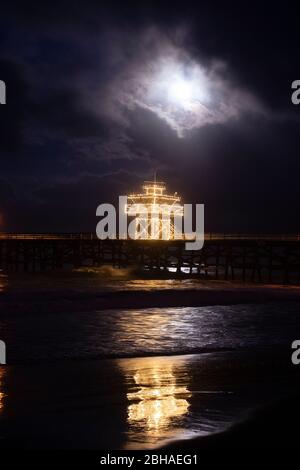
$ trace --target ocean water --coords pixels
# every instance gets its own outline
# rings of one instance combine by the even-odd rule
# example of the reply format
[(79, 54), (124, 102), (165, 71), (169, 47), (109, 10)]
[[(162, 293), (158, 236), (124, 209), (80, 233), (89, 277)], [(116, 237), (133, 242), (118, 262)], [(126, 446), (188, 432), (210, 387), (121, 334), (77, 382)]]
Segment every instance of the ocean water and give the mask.
[(104, 310), (89, 312), (63, 313), (46, 313), (0, 319), (0, 338), (6, 342), (8, 364), (12, 364), (73, 359), (84, 359), (118, 357), (132, 357), (152, 355), (185, 354), (216, 351), (267, 348), (282, 346), (289, 350), (291, 343), (300, 333), (300, 302), (295, 302), (272, 303), (223, 306), (211, 306), (190, 308), (164, 308)]
[[(126, 270), (119, 270), (108, 267), (104, 267), (97, 270), (84, 268), (69, 273), (41, 274), (33, 276), (17, 275), (6, 276), (0, 273), (0, 339), (5, 341), (7, 348), (7, 363), (11, 364), (97, 358), (116, 358), (155, 355), (185, 354), (216, 351), (265, 348), (281, 345), (288, 348), (300, 329), (300, 302), (270, 302), (261, 304), (221, 305), (198, 307), (147, 308), (141, 309), (111, 309), (96, 311), (93, 307), (94, 303), (85, 301), (102, 293), (109, 299), (117, 297), (120, 291), (131, 292), (133, 297), (135, 292), (160, 292), (166, 289), (182, 300), (183, 305), (190, 290), (236, 290), (247, 288), (244, 284), (236, 284), (190, 279), (136, 279)], [(74, 311), (81, 300), (87, 307), (87, 311)], [(249, 286), (255, 296), (262, 286)], [(293, 290), (293, 287), (278, 286), (275, 290), (284, 289)]]
[[(286, 301), (259, 304), (221, 305), (200, 307), (125, 309), (77, 312), (64, 308), (70, 292), (97, 292), (101, 290), (117, 295), (118, 290), (160, 290), (166, 288), (181, 291), (183, 302), (186, 288), (213, 289), (213, 284), (200, 284), (191, 280), (149, 281), (124, 280), (103, 282), (98, 279), (39, 279), (11, 283), (5, 278), (0, 283), (0, 291), (9, 292), (15, 303), (22, 303), (23, 294), (26, 294), (26, 315), (0, 315), (0, 338), (6, 342), (8, 367), (0, 368), (0, 435), (12, 438), (21, 436), (28, 448), (60, 447), (64, 448), (141, 449), (153, 448), (173, 439), (183, 439), (225, 430), (236, 421), (247, 419), (247, 414), (256, 407), (263, 405), (293, 390), (296, 371), (291, 364), (291, 342), (300, 337), (300, 302)], [(31, 314), (27, 304), (35, 301), (37, 294), (46, 303), (54, 291), (62, 299), (62, 309), (52, 312), (50, 307), (38, 315), (36, 310)]]

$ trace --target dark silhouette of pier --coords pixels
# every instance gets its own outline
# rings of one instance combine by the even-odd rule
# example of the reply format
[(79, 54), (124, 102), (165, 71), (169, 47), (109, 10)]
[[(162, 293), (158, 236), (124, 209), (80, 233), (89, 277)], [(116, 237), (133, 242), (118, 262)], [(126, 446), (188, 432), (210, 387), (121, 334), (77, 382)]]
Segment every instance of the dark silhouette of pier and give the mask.
[(300, 283), (300, 235), (256, 235), (224, 234), (210, 233), (206, 234), (204, 246), (200, 251), (191, 251), (185, 250), (185, 240), (168, 241), (158, 240), (99, 240), (95, 234), (88, 233), (72, 234), (24, 234), (0, 233), (0, 269), (6, 272), (27, 272), (56, 270), (71, 267), (112, 265), (117, 268), (133, 267), (138, 270), (154, 272), (161, 275), (168, 273), (175, 275), (190, 275), (216, 279), (249, 281), (254, 282), (267, 282)]

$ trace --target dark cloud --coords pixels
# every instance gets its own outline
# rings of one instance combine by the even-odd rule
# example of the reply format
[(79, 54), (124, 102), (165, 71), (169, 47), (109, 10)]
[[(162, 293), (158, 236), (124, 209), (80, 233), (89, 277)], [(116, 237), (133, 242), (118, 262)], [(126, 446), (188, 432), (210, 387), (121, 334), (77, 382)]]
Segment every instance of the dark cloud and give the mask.
[(0, 67), (1, 79), (6, 83), (6, 101), (10, 104), (8, 105), (0, 106), (0, 151), (9, 153), (11, 159), (20, 152), (23, 141), (23, 125), (26, 114), (25, 110), (27, 103), (27, 90), (28, 84), (22, 72), (22, 68), (12, 60), (8, 59), (1, 59), (0, 55)]
[[(10, 3), (1, 7), (0, 78), (7, 83), (7, 105), (0, 107), (0, 154), (1, 158), (0, 209), (7, 227), (12, 230), (93, 230), (95, 222), (94, 213), (98, 204), (137, 187), (144, 178), (150, 178), (156, 169), (160, 177), (166, 179), (172, 190), (182, 193), (186, 202), (204, 202), (206, 206), (206, 224), (208, 229), (241, 231), (252, 230), (298, 231), (297, 216), (299, 209), (299, 186), (297, 180), (300, 168), (298, 155), (299, 111), (290, 101), (291, 81), (298, 78), (297, 51), (300, 33), (293, 9), (287, 5), (270, 9), (261, 3), (236, 6), (186, 2), (100, 2), (74, 2), (63, 0), (54, 6), (53, 2)], [(166, 61), (168, 68), (180, 64), (205, 78), (209, 93), (215, 99), (201, 108), (175, 111), (164, 103), (161, 89), (156, 90), (160, 97), (156, 101), (151, 94), (153, 79)]]
[[(2, 202), (8, 215), (5, 219), (6, 230), (28, 231), (28, 230), (45, 232), (49, 231), (94, 231), (97, 222), (96, 209), (103, 201), (118, 205), (118, 195), (126, 194), (136, 185), (137, 174), (120, 171), (101, 177), (90, 175), (83, 176), (75, 180), (51, 183), (48, 185), (38, 186), (30, 192), (30, 198), (11, 198), (12, 194), (8, 187), (6, 183), (6, 193)], [(3, 193), (0, 181), (0, 198)]]

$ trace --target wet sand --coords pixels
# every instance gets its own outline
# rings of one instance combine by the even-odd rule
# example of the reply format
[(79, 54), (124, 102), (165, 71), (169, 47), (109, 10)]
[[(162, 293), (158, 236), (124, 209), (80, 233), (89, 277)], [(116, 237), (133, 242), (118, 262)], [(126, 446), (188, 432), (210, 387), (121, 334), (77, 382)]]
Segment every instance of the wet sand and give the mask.
[(299, 384), (299, 375), (296, 367), (291, 365), (287, 351), (264, 350), (253, 352), (231, 352), (181, 356), (85, 361), (65, 361), (47, 365), (7, 366), (0, 368), (0, 425), (1, 447), (36, 449), (50, 448), (77, 449), (149, 449), (159, 447), (169, 442), (210, 434), (226, 430), (235, 422), (245, 421), (255, 408), (266, 405), (277, 399), (291, 394)]
[(204, 436), (193, 438), (189, 440), (178, 440), (170, 443), (162, 447), (159, 451), (171, 453), (180, 453), (199, 452), (210, 451), (219, 452), (217, 451), (244, 449), (249, 452), (258, 449), (265, 451), (288, 449), (299, 450), (299, 438), (298, 425), (300, 417), (300, 390), (299, 387), (289, 396), (279, 399), (268, 405), (256, 409), (242, 422), (236, 423), (224, 431), (214, 433), (208, 436)]

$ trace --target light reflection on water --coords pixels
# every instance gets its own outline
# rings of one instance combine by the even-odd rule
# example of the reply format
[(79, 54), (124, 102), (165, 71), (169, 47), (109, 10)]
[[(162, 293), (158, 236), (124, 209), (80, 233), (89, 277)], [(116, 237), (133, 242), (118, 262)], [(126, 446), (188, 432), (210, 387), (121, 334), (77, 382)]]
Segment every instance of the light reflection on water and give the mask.
[[(49, 294), (53, 291), (62, 295), (72, 292), (81, 293), (117, 292), (122, 291), (150, 291), (174, 289), (178, 290), (195, 289), (210, 289), (213, 287), (210, 282), (197, 279), (135, 279), (128, 276), (122, 276), (122, 270), (112, 268), (113, 276), (106, 272), (94, 272), (89, 276), (85, 269), (84, 271), (77, 270), (73, 272), (58, 274), (60, 273), (39, 273), (36, 276), (28, 274), (27, 276), (16, 273), (10, 273), (8, 277), (0, 273), (0, 291), (10, 290), (17, 294), (22, 294), (26, 292)], [(225, 283), (219, 283), (222, 287)]]
[(4, 408), (4, 401), (5, 397), (4, 388), (4, 384), (5, 370), (4, 368), (0, 366), (0, 414), (3, 412)]
[(165, 439), (176, 438), (183, 433), (184, 420), (189, 410), (191, 393), (188, 389), (188, 377), (185, 370), (185, 363), (188, 359), (180, 358), (176, 359), (164, 357), (156, 357), (154, 358), (132, 359), (119, 361), (119, 366), (124, 374), (128, 389), (127, 398), (128, 404), (127, 408), (128, 438), (125, 448), (131, 448), (135, 449), (143, 446), (152, 447)]
[(195, 330), (195, 325), (193, 321), (189, 321), (189, 317), (191, 312), (191, 308), (180, 308), (180, 315), (176, 315), (176, 309), (168, 308), (165, 309), (155, 308), (154, 309), (130, 310), (124, 310), (121, 315), (116, 316), (115, 321), (115, 328), (112, 334), (112, 340), (114, 344), (118, 344), (125, 351), (133, 347), (137, 354), (146, 350), (158, 352), (167, 344), (169, 349), (165, 351), (170, 353), (176, 343), (183, 348), (188, 336), (193, 337)]
[(1, 270), (0, 273), (0, 293), (5, 291), (6, 290), (7, 290), (8, 283), (7, 276), (1, 273)]
[(230, 349), (265, 347), (290, 344), (299, 325), (299, 310), (300, 306), (299, 302), (271, 303), (266, 304), (171, 308), (158, 308), (123, 310), (118, 310), (50, 315), (26, 315), (18, 317), (0, 318), (0, 327), (1, 339), (5, 341), (10, 354), (11, 363), (73, 358), (120, 357), (133, 357), (149, 355), (163, 355), (202, 352)]

